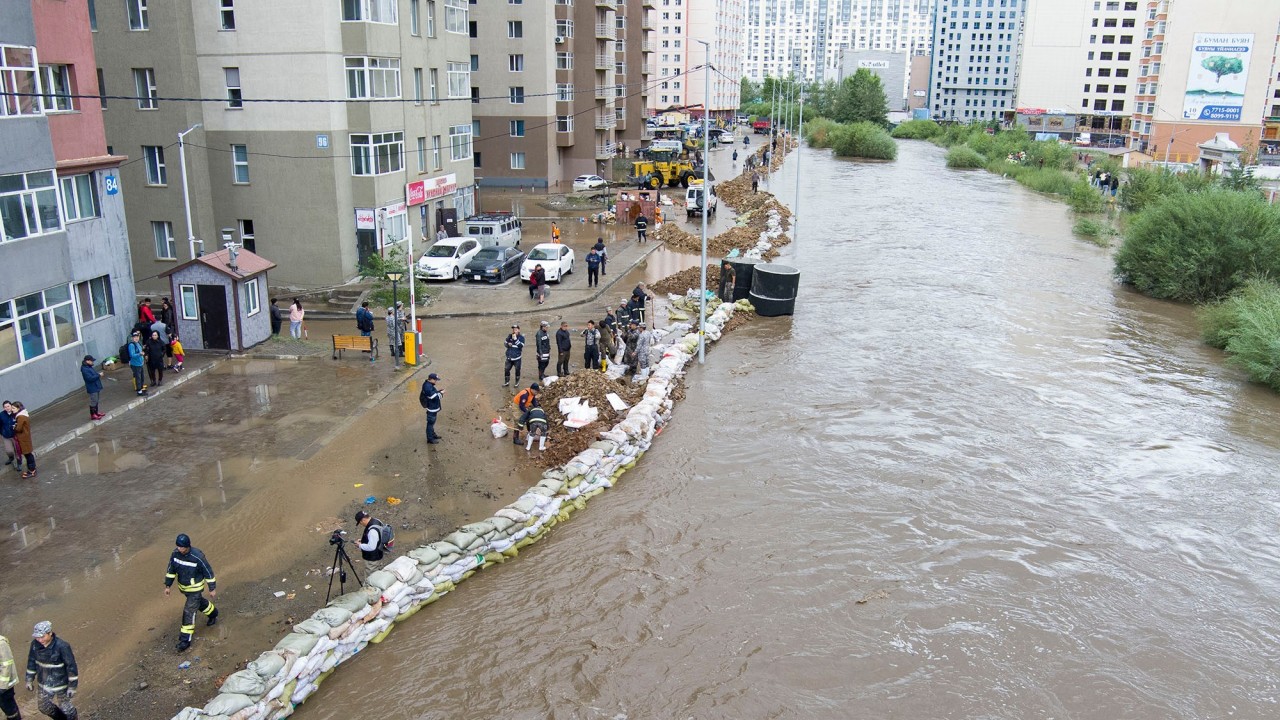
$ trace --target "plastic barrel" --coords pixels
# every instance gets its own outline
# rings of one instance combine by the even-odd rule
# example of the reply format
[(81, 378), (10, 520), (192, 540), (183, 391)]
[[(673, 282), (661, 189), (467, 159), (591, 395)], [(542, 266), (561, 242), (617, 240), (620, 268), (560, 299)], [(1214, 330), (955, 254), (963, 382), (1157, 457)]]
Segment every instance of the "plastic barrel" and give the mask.
[(800, 275), (798, 269), (789, 266), (765, 263), (755, 265), (751, 287), (748, 298), (760, 316), (769, 317), (793, 314), (795, 301), (797, 296)]
[(754, 275), (754, 267), (763, 263), (762, 259), (739, 257), (726, 259), (735, 272), (735, 282), (730, 301), (735, 301), (748, 297), (751, 289)]

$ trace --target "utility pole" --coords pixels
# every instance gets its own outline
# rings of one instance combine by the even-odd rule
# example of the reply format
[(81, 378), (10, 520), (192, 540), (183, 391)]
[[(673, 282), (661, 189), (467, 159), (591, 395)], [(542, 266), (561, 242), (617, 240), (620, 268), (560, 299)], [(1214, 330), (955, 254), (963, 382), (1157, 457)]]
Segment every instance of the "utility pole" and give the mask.
[[(185, 136), (201, 127), (201, 123), (197, 123), (185, 131), (178, 134), (178, 139), (183, 191), (184, 208), (190, 255), (193, 260), (198, 256), (195, 249), (196, 241), (193, 230), (189, 190), (187, 165), (185, 161)], [(201, 240), (201, 255), (203, 252), (203, 244)]]
[(704, 46), (706, 53), (706, 61), (704, 73), (703, 138), (704, 145), (703, 184), (701, 228), (700, 283), (699, 324), (699, 334), (698, 355), (700, 364), (705, 363), (706, 281), (708, 231), (708, 217), (711, 200), (712, 181), (709, 169), (709, 111), (710, 87), (712, 82), (711, 73), (711, 45), (707, 41), (695, 40)]

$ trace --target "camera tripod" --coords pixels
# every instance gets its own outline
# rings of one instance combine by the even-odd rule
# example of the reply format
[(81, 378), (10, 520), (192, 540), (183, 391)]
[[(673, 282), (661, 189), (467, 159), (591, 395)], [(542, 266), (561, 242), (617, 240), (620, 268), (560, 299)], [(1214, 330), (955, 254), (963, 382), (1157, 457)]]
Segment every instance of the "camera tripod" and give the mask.
[[(345, 584), (347, 580), (347, 568), (349, 567), (358, 586), (362, 582), (355, 566), (345, 549), (345, 539), (336, 536), (329, 541), (335, 546), (335, 552), (332, 564), (325, 601), (327, 606), (332, 590), (332, 582), (335, 575), (339, 578), (340, 588), (340, 594), (345, 594)], [(345, 561), (346, 567), (342, 566)]]

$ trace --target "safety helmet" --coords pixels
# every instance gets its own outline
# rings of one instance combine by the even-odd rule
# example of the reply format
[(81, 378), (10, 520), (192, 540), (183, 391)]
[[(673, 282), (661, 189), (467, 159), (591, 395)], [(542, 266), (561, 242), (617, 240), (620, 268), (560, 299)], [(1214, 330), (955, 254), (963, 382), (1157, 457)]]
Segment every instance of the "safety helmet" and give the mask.
[(184, 534), (179, 534), (176, 538), (175, 543), (177, 547), (184, 548), (191, 548), (191, 541), (188, 535)]

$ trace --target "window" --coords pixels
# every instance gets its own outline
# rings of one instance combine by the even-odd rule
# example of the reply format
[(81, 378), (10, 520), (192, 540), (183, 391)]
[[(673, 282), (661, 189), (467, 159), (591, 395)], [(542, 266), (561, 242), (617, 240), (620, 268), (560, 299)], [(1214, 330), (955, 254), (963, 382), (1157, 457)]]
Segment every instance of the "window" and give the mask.
[(221, 29), (225, 31), (234, 31), (236, 28), (234, 10), (234, 0), (220, 0), (220, 15)]
[(414, 100), (415, 104), (421, 104), (423, 100), (423, 75), (422, 68), (414, 68), (413, 73), (414, 81)]
[(557, 132), (562, 133), (569, 133), (573, 132), (573, 115), (562, 115), (557, 117), (556, 127), (557, 125)]
[(1120, 44), (1133, 44), (1133, 36), (1129, 35), (1122, 35), (1120, 38)]
[(510, 168), (522, 170), (526, 168), (526, 156), (524, 152), (512, 152), (510, 155)]
[(523, 72), (525, 66), (523, 54), (513, 54), (509, 56), (509, 72)]
[(479, 55), (473, 53), (470, 57), (470, 71), (475, 72), (479, 70), (480, 64)]
[(246, 184), (250, 182), (247, 145), (236, 145), (231, 145), (233, 166), (233, 182), (236, 184)]
[[(105, 110), (107, 107), (107, 101), (106, 97), (107, 93), (105, 86), (105, 79), (103, 71), (101, 68), (97, 68), (96, 72), (97, 74), (99, 98), (101, 108)], [(4, 113), (0, 112), (0, 116)]]
[(153, 68), (134, 68), (133, 71), (137, 101), (139, 109), (157, 109), (158, 105), (157, 98), (157, 90), (155, 72)]
[(160, 146), (142, 146), (144, 161), (146, 167), (147, 185), (160, 186), (167, 185), (167, 171), (164, 159), (164, 148)]
[(420, 36), (420, 0), (410, 0), (410, 31), (411, 35)]
[(358, 176), (380, 175), (402, 170), (403, 132), (376, 134), (354, 134), (350, 136), (352, 159), (352, 174)]
[(472, 153), (471, 141), (472, 139), (472, 125), (462, 125), (450, 126), (449, 130), (450, 152), (451, 160), (456, 161), (463, 160), (471, 157)]
[(92, 174), (80, 174), (72, 176), (60, 178), (63, 211), (67, 222), (72, 222), (94, 218), (100, 215), (99, 199)]
[(572, 38), (573, 34), (574, 24), (572, 20), (557, 20), (555, 27), (555, 35), (567, 38)]
[(426, 37), (435, 37), (435, 16), (436, 4), (434, 0), (427, 0), (426, 5)]
[(524, 87), (520, 86), (514, 86), (509, 88), (509, 102), (512, 104), (523, 104), (525, 95), (524, 92)]
[(54, 183), (54, 171), (48, 170), (22, 174), (0, 175), (0, 224), (3, 230), (0, 240), (5, 242), (54, 232), (61, 229), (62, 225), (58, 202), (58, 193)]
[(523, 25), (521, 21), (508, 21), (508, 36), (510, 39), (521, 38), (523, 37)]
[(394, 24), (398, 23), (397, 8), (397, 0), (342, 0), (344, 21), (362, 21), (387, 24)]
[(1124, 107), (1124, 100), (1113, 100), (1111, 104), (1111, 111), (1116, 112), (1123, 111)]
[(60, 285), (49, 289), (0, 303), (0, 369), (16, 366), (55, 350), (79, 342), (78, 331), (70, 285)]
[(525, 137), (525, 120), (509, 120), (509, 133), (511, 137)]
[(242, 219), (238, 221), (241, 244), (245, 249), (256, 253), (256, 239), (253, 220), (249, 219)]
[(431, 68), (429, 77), (430, 81), (429, 86), (429, 99), (434, 103), (439, 103), (438, 80), (438, 68)]
[(469, 33), (468, 24), (468, 8), (466, 0), (445, 0), (445, 28), (446, 32), (461, 34), (465, 35)]
[(574, 85), (561, 83), (562, 84), (557, 84), (557, 102), (572, 102), (574, 93), (573, 86)]
[(571, 70), (573, 67), (573, 52), (556, 52), (556, 70)]
[(423, 174), (426, 170), (427, 155), (426, 152), (426, 137), (423, 136), (418, 137), (416, 142), (417, 162), (418, 172)]
[(176, 260), (176, 245), (172, 231), (172, 222), (151, 221), (157, 259)]
[(240, 83), (240, 76), (238, 67), (225, 67), (224, 72), (226, 85), (227, 101), (227, 107), (230, 109), (243, 109), (242, 91)]
[(111, 284), (109, 275), (104, 275), (88, 281), (77, 283), (75, 287), (78, 301), (81, 324), (86, 324), (94, 320), (114, 314), (114, 303), (111, 290)]
[(431, 138), (432, 165), (435, 171), (442, 169), (442, 144), (440, 135), (436, 135)]
[(129, 29), (133, 31), (141, 31), (148, 30), (149, 26), (147, 0), (126, 0)]
[(23, 93), (27, 95), (8, 95), (0, 96), (0, 117), (20, 115), (41, 115), (41, 105), (36, 97), (31, 96), (37, 91), (37, 69), (34, 48), (30, 47), (8, 46), (0, 45), (0, 91), (8, 93)]
[(41, 104), (45, 113), (71, 111), (75, 109), (72, 100), (71, 68), (66, 65), (41, 65), (39, 71), (42, 88)]
[(345, 62), (347, 77), (348, 99), (381, 98), (400, 98), (400, 59), (369, 57), (346, 57)]
[(244, 292), (244, 299), (246, 311), (246, 317), (254, 315), (260, 311), (260, 298), (258, 280), (256, 277), (243, 284)]
[(469, 63), (447, 62), (448, 97), (455, 98), (462, 98), (469, 97), (470, 77)]
[(190, 320), (198, 319), (198, 309), (196, 297), (196, 287), (193, 285), (180, 285), (180, 301), (182, 316), (183, 319)]
[(1112, 92), (1116, 94), (1122, 94), (1126, 93), (1127, 89), (1127, 85), (1113, 85)]
[(91, 31), (98, 31), (95, 0), (88, 0), (88, 11)]

